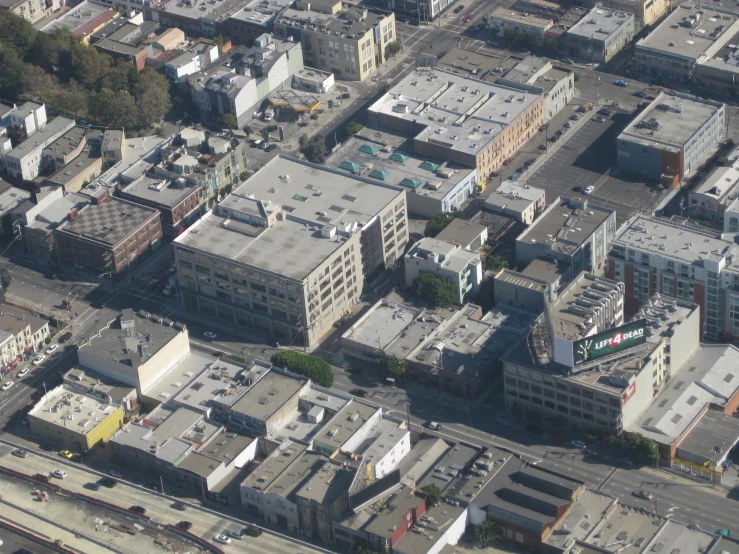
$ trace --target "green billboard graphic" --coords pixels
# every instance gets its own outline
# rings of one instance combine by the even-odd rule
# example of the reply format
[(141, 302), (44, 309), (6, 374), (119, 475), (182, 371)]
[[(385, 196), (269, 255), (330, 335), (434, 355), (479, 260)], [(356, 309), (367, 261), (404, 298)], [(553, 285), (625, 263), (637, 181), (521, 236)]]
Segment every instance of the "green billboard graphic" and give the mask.
[(578, 340), (573, 343), (575, 366), (601, 358), (645, 343), (647, 335), (646, 330), (646, 319), (641, 319), (590, 337)]

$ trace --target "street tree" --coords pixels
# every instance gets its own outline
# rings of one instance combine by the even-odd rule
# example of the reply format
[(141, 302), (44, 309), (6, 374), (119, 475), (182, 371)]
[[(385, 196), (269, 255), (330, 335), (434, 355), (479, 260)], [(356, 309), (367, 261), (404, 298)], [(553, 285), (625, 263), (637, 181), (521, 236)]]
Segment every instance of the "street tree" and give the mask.
[(223, 126), (230, 129), (238, 129), (238, 123), (236, 118), (233, 114), (229, 113), (224, 113), (221, 118)]
[(437, 213), (429, 219), (424, 230), (424, 236), (429, 237), (436, 237), (454, 218), (463, 218), (463, 213), (456, 211), (455, 212), (445, 213)]
[(284, 350), (274, 354), (271, 358), (271, 363), (276, 366), (305, 376), (323, 387), (331, 387), (334, 379), (334, 375), (330, 365), (320, 357), (291, 350)]
[(403, 359), (399, 359), (393, 356), (394, 357), (383, 357), (377, 359), (377, 364), (395, 377), (399, 377), (404, 375), (406, 371), (406, 361)]
[(325, 141), (325, 137), (320, 133), (308, 138), (306, 136), (305, 140), (301, 135), (300, 142), (300, 151), (305, 157), (309, 161), (316, 164), (322, 164), (325, 160), (326, 156), (325, 152), (326, 148)]
[(12, 282), (12, 275), (7, 267), (8, 266), (3, 266), (0, 270), (0, 284), (3, 290), (7, 290)]
[(494, 545), (502, 540), (503, 536), (502, 530), (495, 521), (486, 520), (475, 527), (475, 536), (479, 546), (483, 548)]
[(451, 280), (445, 278), (437, 277), (432, 273), (423, 271), (413, 282), (412, 287), (413, 292), (420, 298), (424, 300), (432, 307), (447, 307), (456, 304), (458, 299), (457, 292)]
[(509, 263), (502, 256), (496, 255), (491, 255), (486, 258), (485, 263), (487, 269), (496, 273), (504, 269), (509, 267)]
[(355, 135), (361, 131), (364, 127), (363, 125), (355, 121), (352, 121), (347, 124), (344, 129), (344, 134), (347, 138)]
[(396, 56), (402, 49), (402, 45), (398, 39), (389, 43), (385, 47), (385, 53), (386, 57), (392, 58)]

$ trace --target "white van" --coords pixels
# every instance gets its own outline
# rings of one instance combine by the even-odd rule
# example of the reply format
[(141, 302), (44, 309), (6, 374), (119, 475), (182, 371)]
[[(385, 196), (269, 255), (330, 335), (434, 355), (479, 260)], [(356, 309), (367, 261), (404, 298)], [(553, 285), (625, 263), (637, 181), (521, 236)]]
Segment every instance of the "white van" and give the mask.
[(273, 117), (273, 114), (274, 112), (272, 108), (267, 108), (264, 113), (264, 121), (271, 121)]

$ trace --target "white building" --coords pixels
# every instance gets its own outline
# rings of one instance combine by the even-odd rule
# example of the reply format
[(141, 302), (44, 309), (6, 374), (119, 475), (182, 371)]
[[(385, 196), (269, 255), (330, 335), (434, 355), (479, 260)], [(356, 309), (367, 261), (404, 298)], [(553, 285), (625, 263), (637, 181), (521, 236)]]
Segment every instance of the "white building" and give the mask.
[(405, 281), (407, 286), (411, 286), (422, 272), (428, 272), (438, 277), (449, 279), (455, 287), (457, 294), (457, 302), (462, 305), (465, 300), (476, 293), (482, 280), (482, 264), (478, 253), (466, 251), (457, 245), (427, 237), (413, 245), (405, 256)]
[(372, 465), (376, 479), (380, 479), (395, 469), (402, 460), (410, 451), (411, 447), (410, 432), (406, 429), (401, 429), (395, 426), (386, 429), (372, 444), (364, 454), (364, 459), (369, 461)]
[[(74, 120), (59, 116), (24, 141), (19, 144), (6, 155), (6, 163), (8, 174), (13, 178), (25, 180), (31, 180), (39, 175), (43, 161), (42, 152), (48, 145), (75, 126)], [(27, 125), (31, 123), (30, 117), (34, 118), (33, 124), (37, 123), (36, 116), (31, 114), (24, 120)]]
[(47, 121), (47, 116), (44, 104), (29, 101), (19, 106), (12, 103), (0, 103), (0, 165), (4, 165), (6, 156), (12, 149), (12, 144), (11, 137), (15, 139), (18, 135), (29, 137), (46, 125)]
[(506, 180), (485, 199), (485, 208), (491, 211), (514, 217), (518, 221), (527, 224), (531, 224), (539, 213), (543, 211), (546, 206), (545, 191), (539, 188), (520, 184), (516, 181)]
[(728, 156), (730, 165), (718, 167), (696, 188), (692, 189), (688, 194), (686, 210), (683, 214), (693, 218), (704, 220), (719, 228), (723, 228), (725, 232), (739, 232), (739, 220), (733, 222), (733, 228), (725, 218), (726, 212), (733, 212), (730, 216), (736, 218), (737, 197), (739, 193), (739, 148)]
[(546, 31), (553, 27), (554, 23), (551, 19), (540, 17), (526, 13), (517, 12), (510, 8), (502, 7), (497, 7), (490, 15), (488, 23), (491, 30), (497, 29), (498, 34), (502, 37), (506, 31), (512, 31), (518, 33), (532, 34), (537, 36), (543, 41)]
[(569, 51), (593, 62), (607, 63), (629, 43), (635, 32), (635, 19), (634, 14), (602, 7), (595, 7), (583, 18), (567, 31), (566, 37)]
[(314, 92), (325, 93), (331, 90), (334, 85), (335, 81), (333, 73), (312, 68), (305, 67), (293, 75), (293, 87), (297, 89), (310, 91)]
[(206, 42), (202, 42), (188, 49), (165, 64), (165, 73), (174, 80), (179, 80), (187, 76), (198, 72), (217, 60), (219, 55), (218, 48), (216, 45)]
[(16, 366), (25, 356), (29, 356), (43, 350), (45, 340), (49, 335), (48, 321), (42, 319), (24, 311), (16, 311), (3, 304), (0, 316), (0, 351), (2, 366), (2, 372), (5, 373)]

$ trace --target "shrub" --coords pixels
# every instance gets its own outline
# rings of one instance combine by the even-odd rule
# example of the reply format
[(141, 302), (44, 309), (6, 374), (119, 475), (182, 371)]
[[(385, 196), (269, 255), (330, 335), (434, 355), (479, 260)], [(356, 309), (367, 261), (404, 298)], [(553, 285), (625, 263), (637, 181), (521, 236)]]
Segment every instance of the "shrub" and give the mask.
[(333, 383), (334, 375), (330, 366), (326, 361), (319, 357), (289, 350), (275, 353), (271, 358), (271, 363), (276, 366), (307, 377), (318, 384), (325, 387), (331, 387)]

